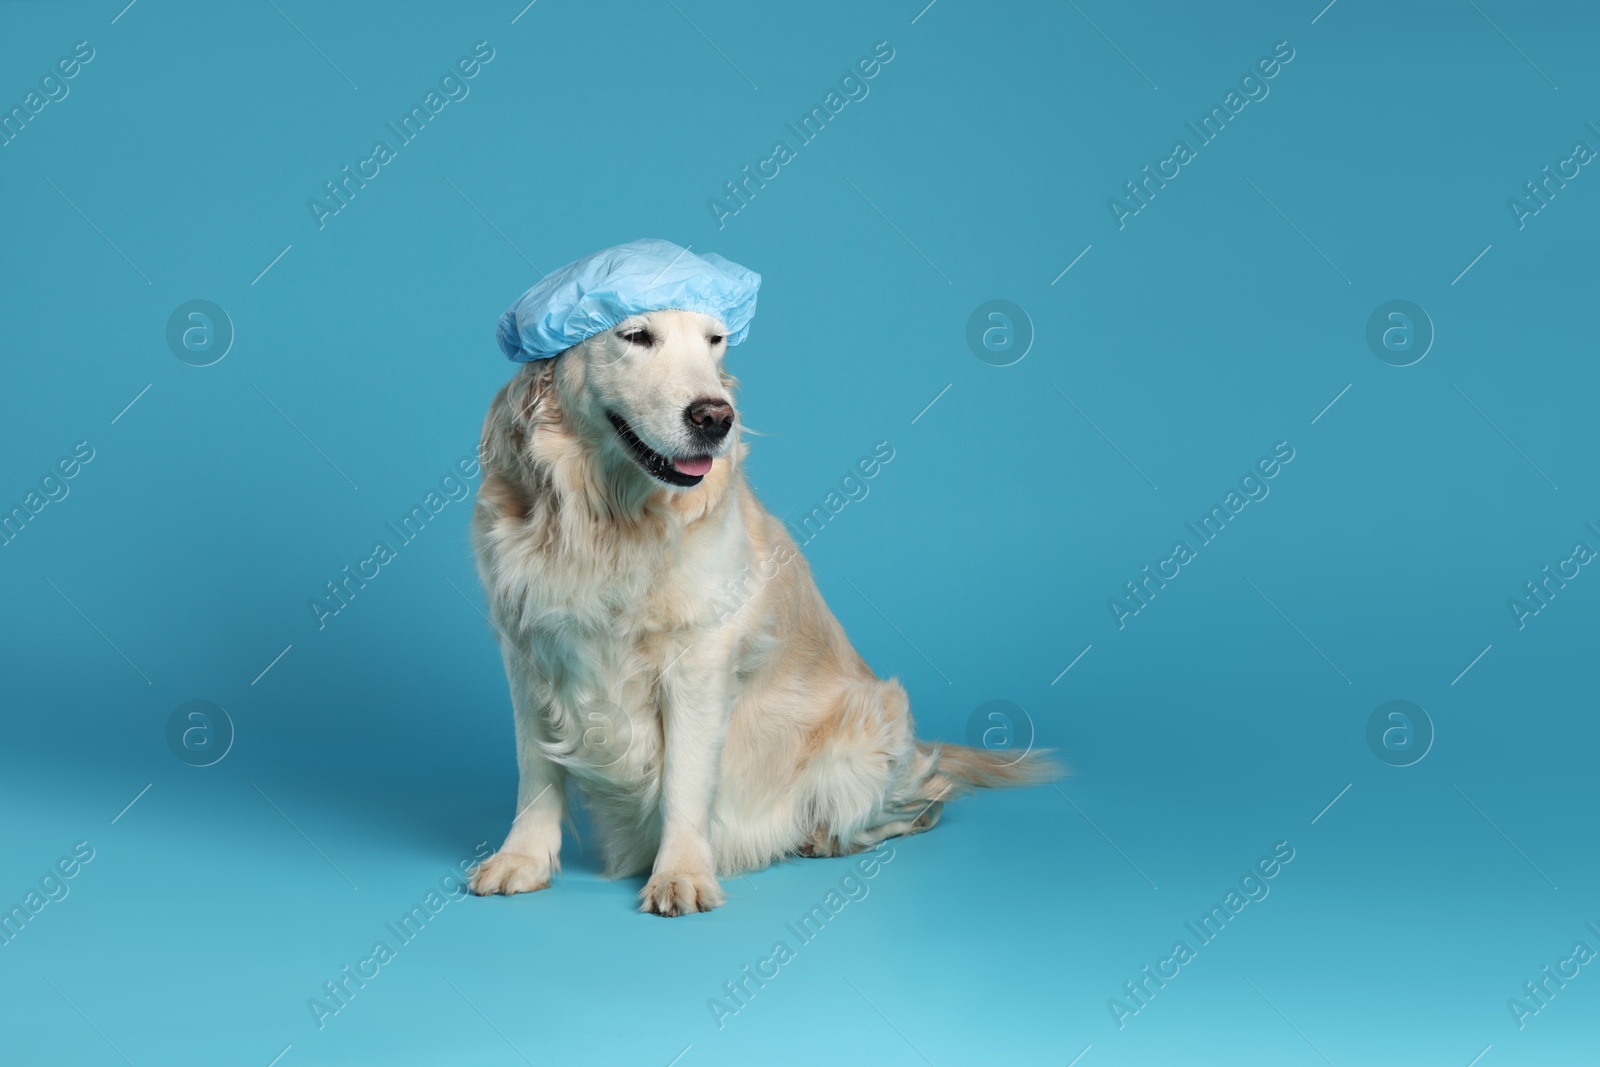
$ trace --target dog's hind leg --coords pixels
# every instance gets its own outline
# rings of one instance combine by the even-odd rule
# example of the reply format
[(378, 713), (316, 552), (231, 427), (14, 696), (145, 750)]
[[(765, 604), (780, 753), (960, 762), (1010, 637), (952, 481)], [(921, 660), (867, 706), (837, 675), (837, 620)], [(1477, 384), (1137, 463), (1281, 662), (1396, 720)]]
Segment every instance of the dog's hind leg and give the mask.
[(811, 828), (795, 850), (805, 856), (839, 856), (869, 849), (884, 839), (928, 829), (938, 820), (941, 798), (920, 795), (919, 788), (932, 773), (933, 761), (917, 747), (913, 736), (907, 694), (897, 681), (873, 679), (853, 683), (836, 697), (831, 713), (813, 733), (814, 754), (806, 767), (809, 800), (805, 822)]
[(917, 807), (895, 811), (881, 809), (868, 824), (855, 831), (847, 840), (842, 840), (829, 831), (819, 828), (799, 847), (799, 854), (808, 857), (826, 857), (848, 855), (870, 850), (886, 839), (920, 833), (933, 828), (938, 823), (944, 802), (936, 800), (923, 803)]
[[(819, 766), (826, 768), (824, 790), (813, 803), (817, 813), (812, 830), (796, 850), (804, 856), (836, 856), (867, 850), (888, 838), (924, 832), (937, 824), (945, 803), (977, 788), (998, 788), (1030, 785), (1060, 777), (1061, 771), (1044, 751), (1013, 753), (914, 741), (906, 693), (891, 679), (861, 687), (845, 698), (830, 725), (832, 742)], [(866, 783), (879, 783), (871, 803), (862, 806), (860, 794)]]

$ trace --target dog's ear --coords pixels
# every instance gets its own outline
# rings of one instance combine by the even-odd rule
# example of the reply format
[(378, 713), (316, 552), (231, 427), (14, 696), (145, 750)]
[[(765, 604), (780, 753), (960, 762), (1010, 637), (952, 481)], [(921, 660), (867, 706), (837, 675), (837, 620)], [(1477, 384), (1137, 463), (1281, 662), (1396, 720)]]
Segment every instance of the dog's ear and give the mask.
[(482, 430), (480, 445), (480, 459), (486, 470), (514, 472), (520, 465), (536, 420), (549, 417), (555, 404), (554, 376), (554, 358), (529, 361), (500, 391), (490, 405)]
[(515, 416), (518, 422), (530, 428), (543, 409), (554, 403), (554, 379), (555, 357), (528, 362), (521, 373), (511, 384), (515, 399)]

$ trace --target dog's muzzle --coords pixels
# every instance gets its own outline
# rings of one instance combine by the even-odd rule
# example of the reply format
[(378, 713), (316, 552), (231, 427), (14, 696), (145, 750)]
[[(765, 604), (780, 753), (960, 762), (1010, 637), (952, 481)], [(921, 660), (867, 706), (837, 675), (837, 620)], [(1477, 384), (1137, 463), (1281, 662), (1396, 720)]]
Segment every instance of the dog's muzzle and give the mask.
[(705, 454), (674, 459), (652, 449), (642, 441), (625, 419), (608, 410), (607, 418), (632, 456), (652, 477), (675, 487), (688, 488), (698, 485), (714, 466), (712, 457)]

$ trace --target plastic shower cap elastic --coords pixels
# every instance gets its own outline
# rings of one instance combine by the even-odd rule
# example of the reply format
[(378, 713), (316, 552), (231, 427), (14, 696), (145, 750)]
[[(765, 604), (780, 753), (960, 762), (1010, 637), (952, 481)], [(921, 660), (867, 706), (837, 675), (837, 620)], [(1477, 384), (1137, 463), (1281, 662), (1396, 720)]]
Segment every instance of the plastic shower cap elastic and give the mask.
[(510, 360), (522, 362), (553, 356), (640, 313), (670, 309), (700, 312), (719, 318), (728, 328), (727, 343), (731, 346), (743, 342), (754, 314), (761, 276), (714, 253), (699, 255), (666, 240), (641, 239), (591, 254), (551, 273), (517, 300), (500, 318), (497, 341)]

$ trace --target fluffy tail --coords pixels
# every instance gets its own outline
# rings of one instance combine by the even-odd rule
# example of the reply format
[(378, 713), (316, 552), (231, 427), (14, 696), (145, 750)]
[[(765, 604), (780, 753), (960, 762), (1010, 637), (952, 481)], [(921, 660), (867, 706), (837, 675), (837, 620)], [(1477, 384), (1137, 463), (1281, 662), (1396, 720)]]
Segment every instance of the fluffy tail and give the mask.
[(1041, 784), (1061, 778), (1066, 773), (1047, 750), (1031, 750), (1021, 753), (918, 741), (917, 748), (927, 768), (916, 788), (919, 798), (928, 801), (941, 801), (960, 796), (977, 788), (1011, 788)]

